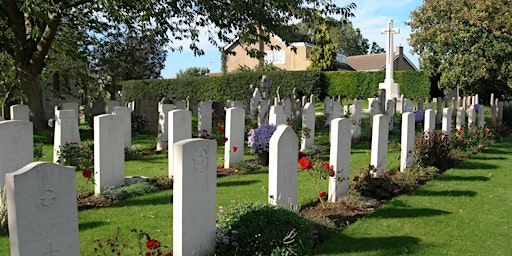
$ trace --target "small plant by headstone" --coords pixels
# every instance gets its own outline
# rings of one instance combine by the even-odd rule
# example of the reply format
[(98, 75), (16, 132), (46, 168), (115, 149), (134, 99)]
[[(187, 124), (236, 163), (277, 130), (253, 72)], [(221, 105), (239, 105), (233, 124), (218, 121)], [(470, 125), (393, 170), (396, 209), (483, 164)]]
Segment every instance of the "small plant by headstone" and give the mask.
[(131, 127), (132, 135), (136, 135), (141, 133), (149, 123), (149, 119), (144, 115), (143, 114), (132, 111), (131, 114)]
[(233, 207), (228, 212), (220, 211), (217, 226), (217, 238), (216, 255), (282, 255), (281, 252), (288, 252), (284, 255), (310, 255), (315, 240), (312, 223), (304, 217), (290, 210), (268, 204), (262, 203), (247, 202)]

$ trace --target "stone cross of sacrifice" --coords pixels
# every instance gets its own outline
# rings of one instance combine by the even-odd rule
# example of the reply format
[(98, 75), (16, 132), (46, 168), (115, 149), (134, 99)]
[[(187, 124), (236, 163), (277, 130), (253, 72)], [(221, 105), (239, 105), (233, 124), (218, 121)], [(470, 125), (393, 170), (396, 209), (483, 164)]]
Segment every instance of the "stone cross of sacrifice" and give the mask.
[(396, 28), (393, 28), (393, 20), (389, 20), (388, 23), (388, 28), (382, 30), (380, 34), (387, 34), (387, 41), (386, 62), (386, 74), (385, 81), (384, 83), (389, 86), (390, 86), (394, 83), (393, 76), (393, 34), (399, 34), (400, 30)]

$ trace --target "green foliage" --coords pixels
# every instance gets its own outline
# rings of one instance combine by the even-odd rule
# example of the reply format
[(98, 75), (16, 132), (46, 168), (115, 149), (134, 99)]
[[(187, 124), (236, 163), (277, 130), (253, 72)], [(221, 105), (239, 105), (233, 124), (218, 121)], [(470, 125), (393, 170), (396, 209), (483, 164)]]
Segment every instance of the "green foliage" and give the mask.
[(77, 170), (84, 170), (93, 167), (94, 151), (94, 147), (92, 142), (86, 141), (79, 143), (77, 142), (65, 143), (64, 146), (61, 146), (59, 152), (58, 151), (59, 157), (58, 163), (65, 166), (75, 166)]
[(7, 212), (6, 195), (6, 190), (4, 185), (0, 185), (0, 234), (7, 234), (8, 232), (8, 216)]
[(309, 56), (311, 63), (307, 70), (329, 71), (337, 69), (336, 58), (336, 45), (332, 43), (328, 30), (326, 23), (320, 25), (316, 28), (314, 46), (311, 48)]
[(197, 102), (204, 100), (212, 100), (216, 101), (235, 100), (241, 101), (247, 104), (251, 96), (249, 88), (251, 84), (255, 87), (259, 87), (262, 74), (267, 76), (272, 86), (269, 89), (270, 98), (275, 97), (278, 85), (282, 93), (282, 97), (291, 97), (294, 87), (299, 95), (320, 94), (323, 82), (322, 72), (313, 71), (280, 71), (278, 72), (239, 72), (217, 77), (188, 77), (172, 79), (146, 80), (135, 80), (122, 82), (124, 91), (125, 89), (126, 100), (131, 101), (140, 99), (147, 93), (151, 93), (158, 98), (164, 98), (168, 91), (172, 91), (173, 95), (179, 99), (184, 99), (189, 96)]
[(129, 198), (159, 191), (157, 187), (149, 183), (145, 182), (139, 182), (134, 184), (117, 187), (112, 187), (108, 188), (99, 195), (103, 198), (114, 201), (121, 201)]
[(512, 1), (471, 0), (450, 2), (439, 0), (427, 1), (411, 13), (411, 21), (407, 23), (412, 29), (410, 43), (416, 53), (420, 54), (421, 60), (421, 67), (430, 77), (438, 77), (440, 87), (447, 90), (459, 88), (468, 95), (477, 93), (485, 98), (489, 98), (491, 93), (495, 93), (497, 97), (511, 95), (512, 75), (511, 61), (512, 57), (512, 40), (509, 33), (512, 28), (512, 17), (509, 11), (512, 7)]
[[(340, 95), (349, 98), (353, 98), (364, 99), (376, 96), (378, 92), (378, 85), (384, 81), (385, 75), (384, 71), (372, 72), (360, 72), (338, 71), (332, 72), (325, 72), (326, 82), (328, 85), (327, 94), (331, 96)], [(398, 71), (394, 73), (395, 81), (400, 84), (401, 93), (403, 93), (405, 97), (413, 99), (428, 98), (430, 90), (430, 83), (428, 78), (425, 73), (416, 71)]]
[(177, 78), (184, 77), (197, 77), (206, 76), (211, 71), (207, 68), (197, 67), (190, 67), (184, 70), (185, 71), (179, 70), (179, 71), (176, 75)]
[(400, 194), (400, 187), (395, 183), (391, 177), (388, 172), (383, 172), (383, 174), (377, 177), (374, 176), (374, 172), (376, 171), (374, 166), (370, 165), (367, 169), (362, 170), (353, 180), (353, 189), (365, 197), (378, 199), (381, 200), (388, 200)]
[(280, 207), (264, 203), (259, 203), (247, 202), (234, 207), (228, 212), (224, 213), (220, 213), (219, 220), (217, 224), (217, 255), (281, 255), (280, 252), (288, 252), (292, 255), (310, 255), (314, 242), (314, 238), (312, 225), (306, 218), (291, 211)]

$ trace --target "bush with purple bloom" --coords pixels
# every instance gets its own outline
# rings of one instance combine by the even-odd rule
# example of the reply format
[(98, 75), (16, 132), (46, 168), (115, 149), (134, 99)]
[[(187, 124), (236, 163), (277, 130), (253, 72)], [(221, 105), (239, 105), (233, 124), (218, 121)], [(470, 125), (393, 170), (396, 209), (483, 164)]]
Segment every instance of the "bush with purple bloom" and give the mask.
[(416, 110), (418, 111), (414, 111), (415, 119), (415, 123), (423, 123), (425, 116), (425, 112), (422, 110)]
[(271, 137), (277, 128), (277, 126), (275, 125), (261, 125), (261, 126), (255, 129), (251, 129), (248, 134), (248, 145), (252, 153), (257, 154), (261, 154), (265, 152), (269, 152), (269, 142)]

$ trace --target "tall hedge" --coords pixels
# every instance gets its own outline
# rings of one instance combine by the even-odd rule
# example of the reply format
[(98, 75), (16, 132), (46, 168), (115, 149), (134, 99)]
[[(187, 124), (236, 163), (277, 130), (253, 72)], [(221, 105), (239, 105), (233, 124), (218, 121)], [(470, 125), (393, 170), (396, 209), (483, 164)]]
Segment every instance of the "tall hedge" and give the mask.
[[(249, 86), (260, 87), (261, 75), (266, 75), (272, 85), (269, 89), (270, 98), (275, 97), (278, 86), (284, 99), (292, 97), (294, 87), (299, 96), (317, 95), (321, 99), (327, 95), (331, 96), (340, 95), (347, 98), (354, 98), (365, 99), (377, 95), (379, 83), (384, 81), (385, 73), (381, 71), (377, 72), (361, 72), (339, 71), (324, 72), (316, 71), (285, 71), (261, 72), (238, 72), (216, 77), (188, 77), (172, 79), (141, 80), (127, 81), (122, 83), (125, 92), (126, 102), (141, 99), (146, 93), (150, 92), (158, 98), (163, 98), (170, 90), (176, 99), (184, 99), (191, 97), (198, 101), (209, 100), (219, 101), (234, 100), (249, 103), (250, 95)], [(401, 91), (407, 98), (416, 99), (429, 97), (430, 86), (428, 77), (424, 73), (416, 71), (397, 71), (395, 75), (395, 81), (400, 84)]]
[[(377, 96), (379, 84), (383, 82), (385, 78), (385, 71), (365, 72), (339, 71), (332, 71), (330, 72), (324, 72), (328, 86), (327, 94), (330, 96), (341, 95), (347, 98), (354, 98), (365, 99), (371, 97)], [(407, 98), (414, 99), (425, 98), (429, 97), (430, 83), (428, 76), (422, 72), (416, 71), (396, 71), (394, 74), (394, 81), (400, 85), (400, 93), (404, 95)]]
[(147, 93), (150, 92), (158, 98), (163, 98), (170, 90), (176, 99), (184, 99), (189, 96), (199, 101), (210, 99), (223, 101), (228, 100), (234, 100), (249, 103), (250, 95), (249, 85), (253, 84), (254, 88), (259, 87), (262, 75), (266, 75), (271, 85), (269, 89), (270, 98), (275, 97), (278, 86), (283, 97), (292, 97), (294, 87), (300, 96), (313, 94), (320, 95), (326, 90), (322, 90), (322, 85), (325, 84), (322, 73), (318, 71), (276, 71), (274, 72), (239, 72), (216, 77), (188, 77), (172, 79), (138, 80), (126, 81), (122, 83), (125, 94), (126, 101), (132, 101), (140, 99)]

